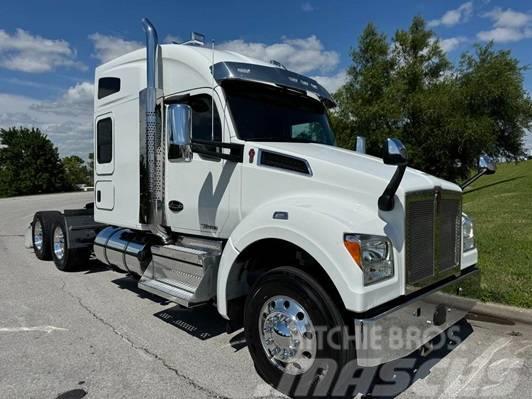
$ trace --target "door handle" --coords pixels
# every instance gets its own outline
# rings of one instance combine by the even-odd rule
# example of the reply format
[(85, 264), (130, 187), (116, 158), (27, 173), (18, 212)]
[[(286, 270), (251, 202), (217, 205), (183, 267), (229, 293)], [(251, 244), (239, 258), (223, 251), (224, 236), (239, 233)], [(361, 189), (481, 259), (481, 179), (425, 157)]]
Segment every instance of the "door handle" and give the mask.
[(183, 204), (180, 202), (175, 200), (171, 200), (168, 204), (169, 209), (174, 212), (179, 212), (183, 210), (184, 208)]

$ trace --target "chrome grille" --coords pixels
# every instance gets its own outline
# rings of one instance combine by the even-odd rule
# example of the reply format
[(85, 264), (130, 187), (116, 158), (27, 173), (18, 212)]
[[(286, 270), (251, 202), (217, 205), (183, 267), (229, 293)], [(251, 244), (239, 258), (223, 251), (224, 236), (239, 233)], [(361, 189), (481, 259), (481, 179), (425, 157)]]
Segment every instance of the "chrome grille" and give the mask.
[(408, 281), (415, 281), (429, 277), (434, 275), (434, 209), (433, 198), (411, 202), (407, 208), (407, 219), (406, 228), (408, 240), (406, 248), (406, 255), (407, 273)]
[(439, 243), (440, 260), (439, 267), (441, 271), (447, 270), (459, 265), (460, 259), (460, 247), (461, 239), (460, 235), (461, 231), (461, 203), (459, 199), (442, 199), (440, 203), (439, 216), (440, 214)]
[(459, 269), (461, 250), (461, 193), (457, 192), (446, 191), (436, 188), (432, 190), (408, 193), (406, 199), (405, 228), (405, 259), (407, 283), (411, 285), (427, 285), (441, 277)]

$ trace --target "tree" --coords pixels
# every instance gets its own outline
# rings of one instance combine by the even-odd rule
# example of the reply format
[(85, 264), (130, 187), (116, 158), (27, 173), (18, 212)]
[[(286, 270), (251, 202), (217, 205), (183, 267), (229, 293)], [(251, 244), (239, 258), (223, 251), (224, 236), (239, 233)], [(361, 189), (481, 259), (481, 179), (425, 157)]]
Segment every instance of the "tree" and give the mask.
[(69, 187), (73, 189), (79, 184), (89, 184), (89, 172), (88, 168), (84, 164), (84, 160), (77, 156), (74, 155), (63, 158), (63, 163), (65, 170), (65, 176), (66, 182)]
[(370, 23), (363, 32), (359, 40), (358, 48), (352, 50), (351, 55), (353, 62), (352, 66), (348, 69), (348, 82), (336, 92), (335, 96), (338, 106), (335, 112), (331, 113), (330, 117), (336, 133), (338, 145), (347, 148), (353, 148), (358, 134), (367, 137), (367, 146), (374, 152), (378, 152), (385, 137), (396, 136), (399, 114), (399, 109), (393, 98), (393, 85), (392, 72), (394, 68), (394, 60), (389, 57), (389, 46), (385, 35), (379, 33), (374, 25)]
[(0, 129), (0, 196), (7, 196), (57, 192), (65, 189), (64, 169), (57, 150), (47, 136), (38, 129), (18, 128), (13, 127), (8, 129)]
[(492, 45), (477, 46), (476, 54), (463, 54), (459, 67), (455, 68), (447, 59), (437, 39), (421, 17), (415, 17), (407, 30), (398, 30), (390, 42), (370, 23), (359, 38), (358, 47), (351, 52), (353, 64), (348, 71), (348, 82), (334, 94), (339, 107), (331, 114), (331, 122), (338, 138), (338, 144), (351, 149), (357, 135), (367, 136), (367, 152), (381, 157), (385, 137), (398, 137), (406, 144), (409, 154), (409, 165), (449, 180), (464, 179), (475, 166), (479, 155), (483, 152), (517, 158), (522, 154), (524, 128), (528, 128), (532, 120), (532, 103), (523, 87), (522, 69), (508, 51), (494, 51)]
[(525, 155), (523, 143), (525, 129), (529, 129), (532, 118), (532, 101), (523, 86), (523, 72), (525, 68), (521, 67), (517, 59), (513, 58), (509, 50), (495, 51), (492, 42), (484, 46), (477, 45), (475, 54), (467, 53), (462, 55), (459, 68), (460, 73), (459, 82), (462, 92), (463, 104), (471, 118), (479, 120), (488, 127), (491, 138), (490, 147), (485, 151), (497, 156), (502, 156), (515, 159)]

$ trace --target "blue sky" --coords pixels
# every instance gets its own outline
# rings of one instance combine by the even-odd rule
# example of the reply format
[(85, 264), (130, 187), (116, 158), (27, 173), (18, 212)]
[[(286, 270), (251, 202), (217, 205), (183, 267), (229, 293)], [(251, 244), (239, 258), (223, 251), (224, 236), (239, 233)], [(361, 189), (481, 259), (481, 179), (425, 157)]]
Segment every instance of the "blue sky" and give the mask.
[[(5, 0), (0, 6), (0, 127), (14, 125), (31, 125), (41, 127), (59, 148), (63, 156), (73, 153), (86, 157), (92, 146), (92, 84), (94, 67), (104, 61), (141, 46), (144, 38), (139, 19), (148, 16), (156, 26), (162, 41), (187, 39), (191, 31), (201, 32), (220, 47), (233, 49), (264, 60), (276, 59), (291, 69), (313, 77), (333, 91), (345, 80), (345, 70), (350, 62), (349, 51), (368, 22), (373, 22), (390, 37), (399, 28), (407, 28), (414, 15), (423, 16), (441, 40), (441, 44), (452, 61), (456, 61), (462, 52), (471, 48), (474, 43), (494, 40), (497, 48), (510, 49), (523, 65), (532, 65), (532, 1), (475, 0), (469, 1), (286, 1), (251, 2), (247, 1), (202, 1), (198, 2), (158, 1), (15, 1)], [(532, 93), (532, 70), (525, 73), (525, 86)], [(532, 148), (530, 137), (527, 144)]]

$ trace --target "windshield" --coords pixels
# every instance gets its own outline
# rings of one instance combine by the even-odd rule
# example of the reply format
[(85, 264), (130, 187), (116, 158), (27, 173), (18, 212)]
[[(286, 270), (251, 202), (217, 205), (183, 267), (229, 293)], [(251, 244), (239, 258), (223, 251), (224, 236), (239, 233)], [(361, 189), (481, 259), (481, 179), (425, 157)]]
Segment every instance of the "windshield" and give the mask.
[(303, 94), (287, 89), (269, 86), (264, 84), (236, 81), (226, 81), (223, 86), (239, 138), (248, 141), (271, 141), (294, 142), (317, 143), (331, 145), (335, 145), (335, 138), (329, 124), (325, 108), (319, 101), (310, 98)]

